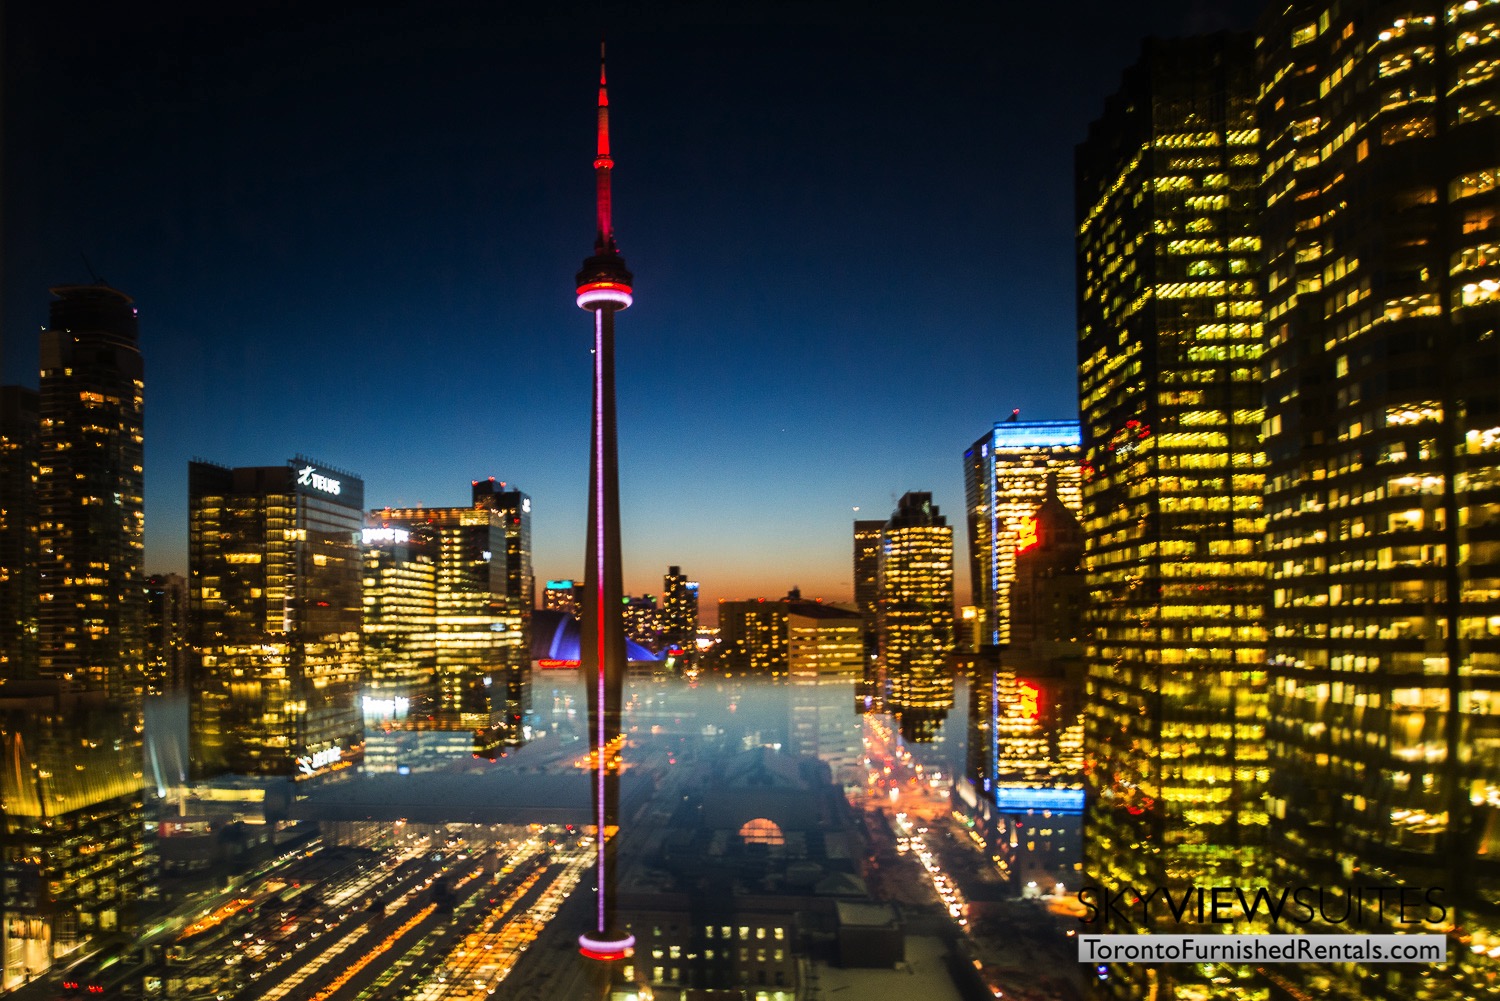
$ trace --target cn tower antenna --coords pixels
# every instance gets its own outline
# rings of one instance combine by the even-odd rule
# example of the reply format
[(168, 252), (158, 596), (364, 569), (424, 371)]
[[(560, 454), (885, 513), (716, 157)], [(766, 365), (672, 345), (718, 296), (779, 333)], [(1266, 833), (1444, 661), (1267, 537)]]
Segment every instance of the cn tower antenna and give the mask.
[(597, 146), (595, 162), (596, 182), (597, 233), (595, 244), (595, 255), (617, 253), (612, 223), (612, 208), (610, 172), (613, 166), (609, 140), (608, 100), (605, 55), (605, 42), (601, 37), (600, 50), (600, 69), (597, 114)]

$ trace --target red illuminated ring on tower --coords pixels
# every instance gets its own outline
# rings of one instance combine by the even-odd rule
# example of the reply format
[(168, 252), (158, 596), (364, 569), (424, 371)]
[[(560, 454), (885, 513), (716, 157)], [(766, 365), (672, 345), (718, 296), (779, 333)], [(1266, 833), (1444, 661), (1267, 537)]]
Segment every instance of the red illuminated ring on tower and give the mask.
[(627, 958), (633, 955), (633, 948), (636, 941), (633, 935), (627, 935), (619, 939), (596, 938), (585, 934), (579, 936), (579, 952), (586, 958), (604, 961), (612, 961)]
[(604, 304), (611, 303), (618, 308), (628, 308), (633, 302), (631, 286), (616, 282), (592, 282), (578, 287), (577, 292), (577, 304), (580, 308), (589, 309), (603, 308)]

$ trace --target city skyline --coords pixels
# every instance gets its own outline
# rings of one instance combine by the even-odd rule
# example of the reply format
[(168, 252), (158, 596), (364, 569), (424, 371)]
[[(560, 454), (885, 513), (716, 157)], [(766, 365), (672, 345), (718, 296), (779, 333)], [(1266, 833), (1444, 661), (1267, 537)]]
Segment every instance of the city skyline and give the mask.
[[(458, 0), (417, 12), (265, 2), (225, 12), (19, 11), (0, 24), (5, 159), (0, 314), (7, 345), (19, 344), (16, 293), (75, 240), (101, 240), (133, 270), (51, 281), (38, 387), (0, 385), (0, 955), (0, 992), (308, 1001), (485, 996), (681, 1001), (709, 989), (756, 1001), (797, 1001), (846, 989), (824, 970), (859, 970), (926, 999), (925, 966), (961, 996), (1113, 1001), (1453, 1001), (1500, 994), (1500, 50), (1500, 0), (1270, 4), (1247, 31), (1214, 31), (1198, 5), (1173, 7), (1170, 33), (1098, 6), (1050, 34), (1045, 13), (814, 0), (784, 10), (661, 4), (669, 19), (510, 15)], [(188, 448), (187, 575), (147, 576), (172, 558), (171, 477)], [(621, 64), (576, 60), (580, 20), (600, 21)], [(1055, 304), (1050, 248), (1068, 236), (1069, 310)], [(585, 363), (592, 369), (589, 445), (576, 433)], [(1076, 146), (1069, 125), (1081, 90), (1089, 124)], [(593, 192), (571, 178), (591, 148)], [(700, 591), (719, 629), (694, 628)], [(151, 558), (142, 525), (164, 523)]]
[[(627, 591), (652, 592), (664, 567), (679, 564), (703, 583), (704, 603), (801, 587), (807, 595), (847, 601), (854, 590), (845, 550), (850, 520), (886, 510), (906, 490), (930, 490), (950, 510), (962, 502), (961, 449), (1015, 406), (1033, 420), (1074, 415), (1068, 148), (1149, 30), (1174, 34), (1232, 23), (1202, 5), (1174, 4), (1142, 16), (1104, 12), (1090, 34), (1056, 41), (1066, 66), (954, 36), (962, 6), (905, 22), (876, 7), (839, 43), (844, 5), (822, 4), (793, 21), (770, 13), (741, 23), (665, 7), (661, 27), (628, 26), (586, 13), (496, 27), (458, 4), (437, 12), (437, 26), (335, 10), (292, 31), (275, 5), (236, 17), (162, 13), (122, 26), (107, 11), (68, 27), (78, 43), (42, 69), (38, 53), (57, 13), (8, 12), (7, 88), (5, 381), (34, 384), (33, 343), (49, 284), (101, 275), (138, 301), (147, 367), (147, 571), (180, 572), (186, 567), (186, 463), (200, 454), (237, 466), (302, 451), (361, 474), (374, 506), (461, 505), (471, 479), (493, 475), (530, 493), (536, 506), (536, 575), (580, 579), (581, 465), (587, 348), (554, 295), (589, 179), (566, 156), (579, 137), (565, 123), (598, 24), (610, 30), (618, 83), (633, 109), (615, 128), (640, 197), (625, 207), (628, 255), (662, 277), (621, 373), (624, 482)], [(1006, 361), (996, 386), (916, 346), (934, 338)], [(730, 304), (712, 292), (714, 260), (748, 278), (753, 291)], [(1001, 322), (969, 292), (988, 283), (1009, 305)], [(1039, 14), (1004, 27), (1008, 38), (1051, 30)], [(849, 290), (868, 276), (890, 293), (860, 305)], [(85, 166), (107, 154), (118, 167), (104, 176)], [(909, 374), (901, 387), (879, 379), (895, 369)], [(797, 536), (768, 546), (791, 523)]]

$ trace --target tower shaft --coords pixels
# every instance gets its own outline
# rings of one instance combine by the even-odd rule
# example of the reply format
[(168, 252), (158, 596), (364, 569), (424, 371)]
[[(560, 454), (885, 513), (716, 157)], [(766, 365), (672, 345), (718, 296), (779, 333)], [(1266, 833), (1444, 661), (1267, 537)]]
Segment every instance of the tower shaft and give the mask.
[(629, 955), (635, 939), (617, 928), (615, 920), (614, 869), (617, 839), (609, 836), (618, 826), (619, 756), (623, 748), (621, 708), (626, 656), (622, 610), (623, 595), (614, 368), (615, 351), (614, 313), (632, 304), (632, 277), (616, 247), (612, 228), (610, 177), (613, 165), (608, 138), (608, 103), (602, 44), (595, 157), (597, 230), (594, 251), (576, 277), (578, 306), (594, 313), (593, 375), (588, 516), (580, 659), (588, 696), (590, 745), (594, 776), (594, 809), (596, 824), (597, 907), (595, 929), (579, 937), (580, 951), (585, 957), (609, 963)]

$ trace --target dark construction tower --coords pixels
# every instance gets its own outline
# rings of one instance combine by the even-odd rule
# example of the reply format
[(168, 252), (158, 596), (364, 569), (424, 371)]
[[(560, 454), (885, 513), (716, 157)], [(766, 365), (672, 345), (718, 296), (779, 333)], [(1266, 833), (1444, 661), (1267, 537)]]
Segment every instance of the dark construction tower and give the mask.
[(618, 756), (622, 742), (621, 706), (626, 657), (622, 618), (622, 577), (614, 377), (614, 313), (632, 304), (632, 277), (617, 249), (612, 226), (610, 176), (613, 163), (609, 149), (607, 93), (602, 42), (596, 152), (597, 231), (594, 252), (576, 276), (578, 306), (594, 313), (594, 373), (585, 584), (581, 630), (581, 668), (588, 685), (590, 742), (595, 772), (598, 901), (596, 929), (580, 936), (580, 951), (586, 957), (608, 962), (626, 957), (635, 940), (615, 927), (612, 879), (615, 847), (608, 830), (618, 824)]

